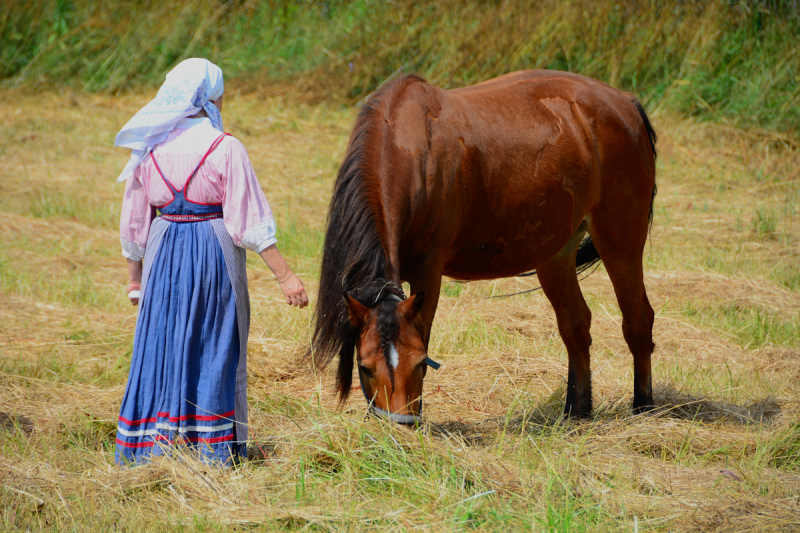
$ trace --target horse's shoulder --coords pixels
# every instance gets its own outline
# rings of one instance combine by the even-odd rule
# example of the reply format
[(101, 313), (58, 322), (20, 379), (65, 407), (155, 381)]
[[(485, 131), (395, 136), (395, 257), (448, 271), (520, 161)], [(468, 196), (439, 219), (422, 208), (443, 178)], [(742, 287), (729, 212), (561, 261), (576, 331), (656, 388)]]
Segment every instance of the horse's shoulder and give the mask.
[(396, 143), (412, 152), (422, 149), (429, 145), (431, 133), (442, 111), (442, 98), (444, 91), (423, 80), (418, 80), (404, 88), (402, 96), (396, 100), (390, 113), (390, 122), (394, 128)]

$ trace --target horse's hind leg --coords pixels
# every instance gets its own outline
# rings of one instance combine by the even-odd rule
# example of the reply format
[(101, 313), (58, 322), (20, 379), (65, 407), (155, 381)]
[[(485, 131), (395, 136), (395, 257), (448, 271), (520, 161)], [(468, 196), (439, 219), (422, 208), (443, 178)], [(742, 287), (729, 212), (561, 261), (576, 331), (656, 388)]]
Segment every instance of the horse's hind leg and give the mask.
[(646, 212), (637, 220), (620, 221), (611, 217), (605, 220), (603, 216), (596, 217), (592, 222), (590, 229), (592, 239), (610, 277), (623, 317), (622, 325), (623, 335), (634, 359), (634, 380), (633, 411), (639, 413), (654, 407), (651, 380), (651, 356), (654, 349), (652, 330), (654, 319), (654, 312), (648, 300), (643, 281), (642, 260), (648, 225)]
[(556, 314), (559, 331), (568, 353), (568, 383), (565, 412), (567, 416), (589, 416), (592, 410), (592, 397), (590, 363), (590, 352), (591, 338), (590, 333), (591, 313), (582, 295), (576, 274), (575, 259), (577, 248), (584, 233), (582, 226), (570, 240), (561, 252), (546, 263), (537, 267), (538, 279)]
[(634, 364), (634, 379), (633, 410), (637, 413), (645, 411), (653, 407), (651, 368), (651, 356), (654, 349), (652, 330), (654, 319), (654, 312), (648, 300), (643, 282), (642, 261), (641, 253), (634, 256), (620, 257), (613, 255), (608, 259), (600, 252), (614, 288), (623, 318), (622, 328), (624, 337), (633, 356)]

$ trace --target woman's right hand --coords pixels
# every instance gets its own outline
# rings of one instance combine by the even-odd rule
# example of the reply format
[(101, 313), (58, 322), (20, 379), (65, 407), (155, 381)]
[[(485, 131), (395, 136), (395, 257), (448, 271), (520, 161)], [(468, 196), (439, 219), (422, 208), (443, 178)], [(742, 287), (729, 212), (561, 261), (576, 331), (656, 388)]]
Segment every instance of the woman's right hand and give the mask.
[(141, 289), (141, 283), (137, 281), (130, 281), (127, 287), (127, 293), (132, 305), (137, 306), (139, 302), (139, 298)]
[(280, 287), (285, 297), (287, 304), (297, 306), (300, 308), (305, 308), (308, 304), (308, 297), (301, 281), (297, 275), (292, 273), (284, 280), (279, 282)]
[(132, 305), (137, 306), (139, 302), (139, 295), (141, 291), (142, 267), (142, 261), (134, 261), (130, 259), (127, 259), (128, 274), (129, 282), (127, 288), (127, 293)]
[(259, 254), (276, 277), (286, 300), (287, 304), (297, 306), (302, 309), (308, 305), (308, 297), (301, 281), (291, 270), (286, 262), (278, 250), (276, 244), (272, 244), (260, 252)]

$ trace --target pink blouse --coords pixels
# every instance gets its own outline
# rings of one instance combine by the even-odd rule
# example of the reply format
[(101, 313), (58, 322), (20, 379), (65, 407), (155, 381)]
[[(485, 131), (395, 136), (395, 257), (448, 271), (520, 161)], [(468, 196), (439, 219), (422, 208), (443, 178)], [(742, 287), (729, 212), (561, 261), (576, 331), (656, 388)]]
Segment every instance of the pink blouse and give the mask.
[[(199, 203), (222, 204), (223, 222), (236, 245), (259, 253), (276, 242), (274, 219), (243, 144), (233, 137), (226, 136), (200, 167), (185, 192), (187, 199)], [(149, 155), (127, 182), (122, 208), (120, 231), (123, 256), (138, 262), (143, 259), (151, 223), (155, 215), (155, 206), (161, 206), (172, 200), (173, 196), (152, 161)], [(178, 190), (182, 189), (188, 178), (210, 146), (221, 134), (207, 118), (187, 119), (180, 121), (164, 142), (154, 147), (153, 154), (166, 179)]]

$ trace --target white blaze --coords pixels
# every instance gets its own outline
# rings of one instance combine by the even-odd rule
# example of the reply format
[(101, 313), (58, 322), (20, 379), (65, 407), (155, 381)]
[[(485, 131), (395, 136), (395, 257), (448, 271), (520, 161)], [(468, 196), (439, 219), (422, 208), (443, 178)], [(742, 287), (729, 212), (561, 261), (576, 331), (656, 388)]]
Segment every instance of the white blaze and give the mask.
[(390, 362), (393, 368), (397, 368), (397, 367), (399, 363), (399, 355), (397, 351), (394, 343), (390, 343)]

